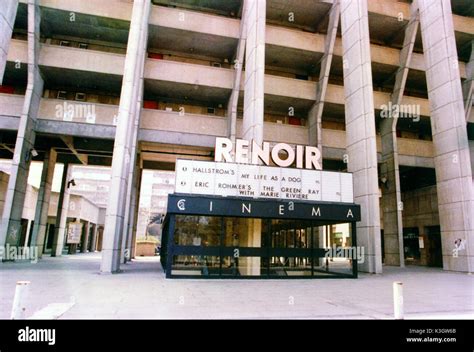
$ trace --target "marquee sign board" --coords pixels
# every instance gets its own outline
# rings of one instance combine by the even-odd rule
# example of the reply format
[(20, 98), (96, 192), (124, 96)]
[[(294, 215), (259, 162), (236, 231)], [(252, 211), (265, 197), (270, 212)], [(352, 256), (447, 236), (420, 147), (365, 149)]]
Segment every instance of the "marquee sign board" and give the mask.
[(309, 202), (282, 200), (269, 201), (265, 199), (259, 199), (227, 198), (211, 196), (193, 195), (169, 194), (167, 214), (188, 214), (208, 216), (243, 217), (265, 218), (278, 219), (290, 219), (313, 220), (333, 222), (340, 223), (360, 221), (360, 205), (351, 203), (323, 202)]
[(286, 200), (336, 202), (353, 203), (353, 189), (352, 174), (328, 171), (286, 168), (245, 164), (185, 160), (179, 159), (176, 163), (176, 174), (175, 193), (203, 195), (277, 199)]

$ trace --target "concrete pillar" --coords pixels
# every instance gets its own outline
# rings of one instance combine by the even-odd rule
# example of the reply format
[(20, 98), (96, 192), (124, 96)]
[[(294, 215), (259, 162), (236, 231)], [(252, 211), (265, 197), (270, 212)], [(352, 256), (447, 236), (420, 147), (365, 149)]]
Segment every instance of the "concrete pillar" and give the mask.
[(325, 40), (325, 50), (323, 56), (320, 61), (320, 70), (319, 79), (317, 85), (316, 96), (316, 100), (308, 114), (309, 145), (316, 146), (322, 153), (322, 116), (324, 107), (324, 103), (333, 55), (340, 15), (340, 4), (339, 0), (335, 0), (329, 13), (329, 21), (327, 33)]
[(103, 226), (99, 226), (98, 231), (97, 248), (96, 246), (97, 251), (101, 252), (102, 250), (103, 238), (103, 234), (104, 230)]
[(472, 105), (474, 101), (473, 97), (474, 95), (474, 38), (471, 42), (471, 52), (469, 62), (465, 65), (466, 75), (466, 79), (463, 83), (463, 95), (466, 121), (473, 123), (474, 121), (469, 121), (470, 115), (471, 115)]
[(240, 32), (236, 55), (234, 62), (233, 62), (235, 71), (234, 74), (234, 78), (233, 89), (228, 101), (227, 110), (228, 125), (227, 126), (227, 135), (234, 143), (236, 138), (237, 110), (240, 91), (243, 64), (244, 64), (246, 40), (246, 22), (247, 0), (244, 0), (242, 6), (242, 16), (240, 26)]
[(382, 266), (380, 232), (380, 218), (378, 180), (376, 139), (370, 49), (368, 19), (367, 0), (341, 0), (341, 24), (342, 32), (343, 64), (345, 103), (346, 139), (348, 163), (348, 171), (353, 173), (354, 183), (354, 197), (355, 203), (360, 204), (362, 219), (357, 224), (357, 230), (358, 246), (365, 246), (365, 254), (364, 263), (359, 264), (359, 270), (371, 273), (382, 273)]
[(133, 201), (132, 205), (135, 210), (131, 215), (133, 216), (133, 220), (129, 224), (129, 230), (131, 235), (129, 238), (130, 242), (128, 244), (128, 248), (130, 248), (130, 260), (135, 258), (136, 241), (137, 229), (138, 215), (139, 205), (139, 201), (141, 189), (141, 184), (143, 169), (140, 168), (138, 171), (137, 180), (137, 184), (135, 196), (132, 200)]
[[(403, 205), (401, 199), (401, 192), (399, 174), (398, 149), (397, 145), (396, 134), (393, 136), (391, 131), (387, 131), (385, 127), (381, 129), (382, 131), (382, 140), (383, 148), (381, 170), (381, 177), (384, 181), (381, 186), (382, 190), (382, 200), (384, 235), (384, 244), (385, 264), (404, 267), (403, 236), (403, 222), (402, 215)], [(380, 125), (387, 124), (390, 122), (385, 122)]]
[(24, 243), (19, 243), (20, 248), (21, 247), (24, 246), (28, 246), (29, 239), (31, 230), (32, 222), (32, 220), (27, 220), (27, 225), (25, 238)]
[(246, 43), (246, 64), (244, 88), (244, 105), (243, 128), (242, 135), (244, 139), (251, 141), (253, 140), (260, 144), (263, 142), (264, 104), (265, 43), (266, 9), (266, 0), (248, 0), (247, 9), (245, 13)]
[(89, 241), (90, 231), (90, 227), (91, 223), (88, 221), (86, 221), (84, 225), (84, 235), (82, 239), (81, 240), (81, 253), (87, 253), (87, 246)]
[[(431, 120), (434, 149), (434, 160), (436, 172), (438, 203), (442, 242), (443, 258), (443, 269), (448, 270), (470, 272), (474, 271), (474, 195), (471, 165), (463, 99), (450, 1), (446, 0), (419, 0), (420, 19)], [(454, 251), (458, 245), (460, 250)]]
[[(266, 17), (266, 0), (248, 0), (246, 4), (246, 10), (244, 14), (246, 43), (245, 58), (244, 106), (242, 138), (247, 140), (254, 141), (259, 144), (263, 144), (264, 108), (264, 85), (265, 63), (265, 39)], [(256, 220), (248, 219), (248, 227), (260, 231), (261, 225), (261, 220)], [(257, 267), (257, 262), (253, 263), (253, 259), (247, 258), (250, 262), (251, 268)], [(259, 232), (258, 237), (260, 241), (261, 234)], [(261, 267), (258, 263), (258, 271)], [(252, 235), (257, 237), (257, 234)]]
[(90, 251), (93, 252), (95, 252), (97, 248), (98, 232), (98, 226), (97, 224), (93, 224), (93, 228), (92, 235)]
[[(318, 240), (318, 244), (317, 244), (319, 248), (327, 248), (327, 246), (325, 242), (325, 226), (314, 227), (313, 231), (317, 232)], [(320, 257), (317, 263), (315, 263), (315, 266), (324, 266), (326, 261), (324, 257)], [(315, 246), (317, 245), (315, 244), (314, 244)]]
[(132, 143), (134, 131), (136, 105), (138, 96), (137, 91), (139, 87), (137, 80), (139, 76), (136, 71), (143, 68), (142, 60), (145, 60), (140, 40), (144, 25), (148, 26), (148, 17), (150, 1), (142, 0), (134, 0), (127, 50), (125, 61), (122, 87), (112, 163), (111, 190), (106, 214), (102, 254), (101, 273), (112, 273), (120, 271), (120, 265), (122, 246), (122, 238), (126, 223), (124, 219), (129, 177), (131, 157), (136, 153)]
[(17, 12), (18, 4), (18, 0), (3, 0), (0, 9), (0, 86), (2, 83), (6, 65), (8, 52), (15, 20)]
[(43, 167), (37, 201), (33, 231), (32, 235), (31, 246), (38, 246), (38, 256), (41, 258), (43, 251), (46, 234), (46, 230), (48, 218), (48, 212), (53, 178), (54, 174), (54, 169), (57, 157), (57, 152), (53, 149), (46, 152)]
[[(239, 238), (238, 247), (244, 247), (257, 248), (261, 246), (261, 241), (262, 219), (242, 219), (242, 223), (237, 232), (239, 234)], [(239, 262), (239, 270), (241, 275), (248, 275), (257, 276), (261, 274), (261, 257), (239, 257), (238, 264)]]
[(27, 87), (16, 140), (14, 156), (12, 163), (7, 192), (5, 198), (5, 203), (0, 230), (0, 245), (9, 244), (14, 246), (18, 245), (21, 226), (21, 220), (26, 191), (28, 175), (31, 157), (31, 150), (33, 149), (35, 140), (35, 134), (34, 130), (44, 83), (39, 71), (38, 63), (39, 49), (39, 31), (40, 19), (39, 8), (35, 0), (28, 0), (28, 70)]
[[(386, 108), (384, 112), (386, 116), (382, 116), (380, 126), (382, 146), (382, 154), (381, 177), (384, 181), (381, 186), (382, 192), (382, 201), (384, 232), (384, 244), (385, 264), (404, 267), (403, 222), (402, 214), (403, 206), (401, 198), (401, 190), (399, 174), (398, 148), (397, 137), (397, 125), (400, 109), (391, 110), (388, 112)], [(410, 64), (419, 24), (419, 14), (417, 3), (413, 2), (411, 6), (410, 19), (408, 24), (405, 29), (405, 33), (403, 46), (400, 55), (399, 67), (396, 73), (394, 88), (390, 101), (393, 107), (399, 107), (402, 101)]]
[[(130, 117), (134, 119), (133, 132), (130, 137), (131, 151), (130, 169), (128, 176), (127, 193), (124, 219), (124, 229), (125, 235), (122, 240), (122, 249), (123, 247), (121, 262), (124, 263), (131, 259), (131, 242), (133, 235), (133, 222), (135, 219), (135, 213), (137, 204), (135, 198), (137, 197), (136, 192), (138, 172), (139, 167), (137, 162), (138, 152), (138, 132), (143, 102), (144, 86), (144, 67), (147, 50), (148, 36), (148, 22), (142, 22), (140, 32), (139, 53), (138, 68), (135, 73), (134, 87), (133, 89), (134, 95), (133, 99), (135, 103), (135, 109)], [(143, 17), (149, 18), (150, 6), (145, 6)]]
[[(249, 219), (248, 246), (251, 247), (257, 248), (261, 247), (262, 227), (262, 219), (252, 219), (254, 220)], [(250, 275), (257, 276), (261, 275), (261, 257), (249, 257), (248, 259), (250, 263), (249, 272)]]
[(137, 218), (138, 214), (138, 210), (139, 184), (141, 180), (141, 169), (137, 166), (134, 171), (132, 177), (132, 183), (129, 210), (126, 219), (128, 219), (126, 231), (128, 235), (125, 237), (124, 246), (125, 250), (123, 260), (124, 264), (132, 259), (132, 248), (133, 232)]
[(66, 230), (69, 205), (70, 192), (67, 186), (68, 181), (71, 177), (72, 172), (72, 168), (69, 164), (65, 164), (64, 166), (58, 202), (58, 206), (55, 227), (54, 235), (51, 254), (52, 257), (61, 256), (64, 245), (64, 241)]

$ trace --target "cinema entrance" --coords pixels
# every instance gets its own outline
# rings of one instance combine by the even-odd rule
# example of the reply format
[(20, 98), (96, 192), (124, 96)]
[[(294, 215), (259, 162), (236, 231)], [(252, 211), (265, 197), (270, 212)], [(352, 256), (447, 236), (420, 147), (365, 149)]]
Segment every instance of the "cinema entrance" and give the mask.
[(356, 229), (356, 222), (360, 220), (360, 206), (352, 203), (311, 202), (268, 199), (256, 199), (240, 197), (218, 197), (187, 194), (170, 194), (168, 200), (168, 212), (166, 216), (163, 229), (161, 262), (168, 278), (229, 278), (236, 279), (267, 278), (271, 279), (312, 278), (357, 278), (357, 261), (353, 249), (357, 248)]

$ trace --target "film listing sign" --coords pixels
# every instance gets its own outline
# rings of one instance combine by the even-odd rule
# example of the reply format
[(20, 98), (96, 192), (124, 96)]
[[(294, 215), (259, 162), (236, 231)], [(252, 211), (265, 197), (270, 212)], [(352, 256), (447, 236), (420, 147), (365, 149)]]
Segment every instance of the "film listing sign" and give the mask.
[(352, 174), (318, 170), (298, 169), (255, 165), (231, 163), (184, 160), (176, 160), (176, 174), (175, 193), (223, 196), (281, 199), (291, 200), (336, 202), (353, 203), (353, 191)]

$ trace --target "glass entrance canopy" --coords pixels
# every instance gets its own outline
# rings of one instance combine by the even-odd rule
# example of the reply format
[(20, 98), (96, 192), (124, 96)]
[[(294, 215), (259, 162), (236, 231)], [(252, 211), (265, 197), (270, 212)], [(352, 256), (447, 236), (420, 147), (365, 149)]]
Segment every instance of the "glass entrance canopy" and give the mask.
[(357, 278), (357, 261), (356, 228), (356, 222), (360, 220), (360, 206), (350, 203), (304, 202), (222, 197), (200, 196), (181, 194), (170, 194), (168, 202), (168, 212), (164, 222), (162, 244), (162, 264), (165, 269), (167, 278), (330, 278), (338, 277), (349, 278)]

